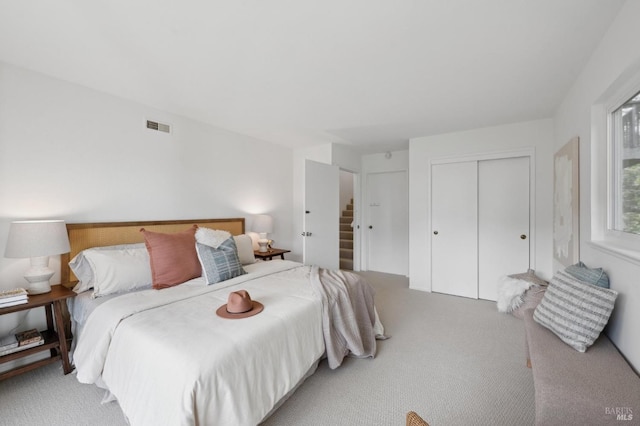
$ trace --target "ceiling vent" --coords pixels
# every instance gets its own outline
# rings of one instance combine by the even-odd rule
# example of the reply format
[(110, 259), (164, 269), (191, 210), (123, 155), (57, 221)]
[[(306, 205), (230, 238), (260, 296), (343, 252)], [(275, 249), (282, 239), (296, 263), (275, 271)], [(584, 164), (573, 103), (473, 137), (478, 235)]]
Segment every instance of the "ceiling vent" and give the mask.
[(167, 124), (165, 124), (150, 120), (146, 120), (146, 125), (147, 129), (149, 129), (163, 132), (167, 133), (171, 133), (171, 126)]

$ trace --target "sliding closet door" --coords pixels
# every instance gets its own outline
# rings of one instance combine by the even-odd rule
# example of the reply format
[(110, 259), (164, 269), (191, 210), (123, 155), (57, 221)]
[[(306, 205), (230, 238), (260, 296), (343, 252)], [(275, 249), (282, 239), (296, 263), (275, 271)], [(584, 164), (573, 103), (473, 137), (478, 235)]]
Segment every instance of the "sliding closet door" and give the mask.
[(432, 175), (431, 216), (432, 226), (431, 232), (432, 284), (432, 291), (473, 298), (478, 298), (477, 203), (477, 161), (433, 165), (431, 169)]
[(478, 269), (478, 298), (496, 301), (497, 295), (497, 284), (500, 277), (508, 274), (525, 272), (529, 266), (529, 252), (530, 194), (529, 184), (530, 172), (529, 157), (519, 157), (482, 161), (478, 162), (478, 252), (479, 256)]

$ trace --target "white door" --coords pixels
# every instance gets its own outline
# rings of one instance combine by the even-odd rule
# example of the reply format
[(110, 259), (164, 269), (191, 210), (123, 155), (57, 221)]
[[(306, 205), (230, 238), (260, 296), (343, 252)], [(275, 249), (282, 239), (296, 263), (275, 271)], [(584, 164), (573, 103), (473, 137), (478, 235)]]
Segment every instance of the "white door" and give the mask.
[(305, 196), (304, 205), (303, 234), (304, 241), (303, 248), (303, 255), (304, 263), (308, 265), (316, 265), (324, 268), (339, 269), (339, 167), (331, 165), (305, 160)]
[(477, 208), (477, 161), (433, 165), (431, 169), (431, 251), (432, 291), (473, 298), (478, 298), (478, 285)]
[(497, 297), (497, 284), (500, 277), (505, 275), (524, 272), (529, 268), (530, 250), (529, 226), (530, 222), (530, 194), (529, 187), (530, 175), (529, 156), (482, 161), (478, 165), (478, 224), (478, 251), (479, 255), (478, 278), (479, 298), (496, 301)]
[(368, 270), (403, 275), (408, 275), (408, 187), (407, 174), (404, 170), (399, 172), (375, 173), (367, 175), (367, 202), (368, 220), (365, 224), (365, 231), (368, 237)]

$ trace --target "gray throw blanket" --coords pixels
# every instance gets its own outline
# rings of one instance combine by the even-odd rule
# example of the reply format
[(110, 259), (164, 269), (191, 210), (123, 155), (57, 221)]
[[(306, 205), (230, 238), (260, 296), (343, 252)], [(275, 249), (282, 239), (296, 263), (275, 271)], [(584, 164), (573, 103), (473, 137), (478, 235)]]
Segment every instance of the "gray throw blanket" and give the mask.
[(374, 296), (375, 292), (369, 283), (355, 273), (319, 268), (315, 265), (311, 269), (311, 283), (314, 290), (321, 298), (323, 307), (323, 331), (329, 367), (334, 369), (340, 366), (345, 356), (349, 355), (360, 358), (374, 357), (376, 352), (376, 337), (374, 329), (375, 319)]

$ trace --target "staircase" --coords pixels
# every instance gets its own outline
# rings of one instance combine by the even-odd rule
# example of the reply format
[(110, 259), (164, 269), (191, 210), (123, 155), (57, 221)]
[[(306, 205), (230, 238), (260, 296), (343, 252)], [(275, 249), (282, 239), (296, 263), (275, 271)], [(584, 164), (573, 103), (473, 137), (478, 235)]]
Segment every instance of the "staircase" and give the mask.
[(353, 270), (353, 229), (351, 225), (354, 219), (353, 214), (353, 199), (351, 199), (349, 204), (346, 206), (346, 210), (343, 210), (340, 219), (340, 269)]

